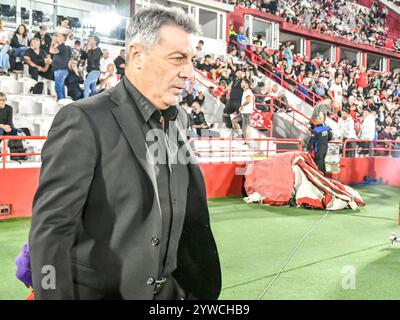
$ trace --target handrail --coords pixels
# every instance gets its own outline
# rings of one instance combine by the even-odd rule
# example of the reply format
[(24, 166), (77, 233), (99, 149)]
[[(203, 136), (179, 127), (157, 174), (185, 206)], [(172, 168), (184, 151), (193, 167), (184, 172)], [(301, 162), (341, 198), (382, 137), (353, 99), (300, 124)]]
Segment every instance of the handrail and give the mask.
[[(371, 149), (373, 152), (379, 151), (388, 152), (387, 156), (393, 157), (393, 152), (399, 152), (399, 158), (400, 156), (400, 141), (392, 140), (376, 140), (354, 139), (347, 139), (344, 141), (330, 141), (329, 144), (334, 144), (341, 145), (343, 148), (342, 153), (342, 157), (347, 158), (349, 152), (353, 151), (354, 152), (358, 150), (361, 151), (368, 151), (368, 156), (372, 157), (377, 155), (369, 155)], [(363, 148), (357, 145), (356, 147), (347, 147), (351, 143), (368, 143), (368, 148)], [(385, 145), (383, 148), (378, 145)], [(377, 148), (375, 144), (379, 146)], [(388, 146), (388, 148), (384, 147)]]
[(6, 157), (9, 156), (34, 156), (42, 154), (33, 152), (29, 153), (25, 152), (26, 153), (12, 153), (6, 152), (7, 150), (7, 144), (6, 142), (10, 140), (45, 140), (48, 138), (45, 136), (0, 136), (0, 141), (2, 148), (0, 155), (2, 159), (2, 169), (5, 169), (6, 165)]
[[(311, 100), (311, 105), (313, 106), (321, 100), (323, 99), (322, 97), (311, 90), (305, 87), (299, 82), (296, 80), (290, 79), (285, 75), (283, 71), (280, 70), (251, 51), (246, 48), (244, 51), (251, 55), (251, 59), (254, 63), (254, 60), (259, 60), (259, 63), (255, 62), (256, 65), (263, 70), (268, 73), (270, 78), (275, 81), (280, 80), (281, 86), (284, 82), (288, 86), (293, 87), (297, 93), (301, 96), (303, 100), (309, 103), (310, 102), (306, 100)], [(303, 87), (306, 92), (310, 93), (312, 99), (306, 95), (298, 88)], [(266, 65), (276, 72), (274, 73), (264, 67), (262, 64)], [(242, 46), (233, 40), (229, 40), (229, 42), (233, 43), (240, 46)], [(288, 81), (292, 82), (298, 86), (298, 87), (291, 85)], [(277, 75), (278, 72), (280, 76)]]
[[(227, 158), (227, 162), (230, 163), (233, 161), (233, 153), (239, 153), (239, 155), (235, 155), (241, 157), (240, 153), (251, 153), (255, 156), (260, 156), (259, 152), (260, 153), (265, 153), (266, 158), (270, 158), (269, 157), (271, 153), (275, 154), (278, 153), (298, 151), (302, 151), (302, 142), (298, 139), (272, 138), (264, 137), (266, 138), (232, 138), (210, 137), (205, 138), (191, 138), (188, 143), (193, 143), (197, 141), (202, 142), (229, 142), (228, 148), (218, 145), (219, 149), (215, 148), (212, 148), (212, 145), (208, 145), (209, 149), (199, 148), (198, 149), (194, 148), (193, 149), (194, 154), (202, 155), (205, 154), (221, 154), (218, 156), (222, 157), (226, 154), (228, 154)], [(262, 148), (262, 145), (258, 144), (254, 145), (254, 149), (245, 149), (241, 148), (237, 149), (232, 148), (232, 141), (250, 142), (267, 142), (266, 148)], [(270, 143), (289, 145), (297, 147), (292, 149), (287, 148), (283, 149), (271, 149)], [(245, 156), (249, 156), (248, 154)]]
[[(272, 111), (276, 108), (282, 111), (285, 111), (280, 107), (277, 106), (273, 103), (275, 99), (278, 102), (283, 105), (287, 108), (291, 110), (295, 113), (297, 113), (309, 121), (309, 123), (316, 125), (316, 123), (309, 117), (303, 113), (286, 103), (282, 100), (280, 98), (268, 95), (257, 94), (254, 96), (259, 97), (270, 98), (269, 102), (267, 104), (265, 103), (256, 103), (256, 105), (261, 105), (270, 106), (270, 107)], [(302, 122), (297, 119), (292, 115), (290, 113), (286, 113), (293, 119), (293, 125), (295, 121), (299, 123), (305, 127), (308, 131), (312, 131), (312, 129)]]

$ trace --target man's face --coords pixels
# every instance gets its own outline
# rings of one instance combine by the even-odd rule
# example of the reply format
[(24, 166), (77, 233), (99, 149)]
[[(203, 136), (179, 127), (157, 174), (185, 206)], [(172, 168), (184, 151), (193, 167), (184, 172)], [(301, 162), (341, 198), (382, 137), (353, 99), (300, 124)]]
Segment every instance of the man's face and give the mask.
[(192, 61), (194, 54), (193, 47), (193, 40), (192, 36), (179, 27), (172, 25), (165, 25), (159, 30), (160, 40), (158, 43), (147, 49), (138, 44), (131, 44), (129, 47), (129, 60), (126, 72), (127, 77), (132, 80), (142, 94), (152, 102), (157, 109), (167, 109), (168, 107), (177, 103), (185, 87), (186, 80), (191, 80), (194, 76), (194, 71)]
[(103, 52), (103, 57), (104, 59), (108, 59), (109, 57), (109, 51), (106, 49), (104, 49)]
[(342, 119), (346, 120), (348, 117), (348, 113), (344, 111), (342, 111)]
[(241, 26), (239, 28), (239, 33), (243, 34), (244, 32), (244, 28), (245, 27)]
[(121, 50), (120, 53), (120, 57), (124, 58), (125, 60), (125, 50)]
[(195, 113), (199, 113), (200, 111), (200, 107), (199, 103), (195, 102), (192, 104), (192, 109)]
[(64, 19), (61, 23), (61, 27), (68, 28), (69, 22), (67, 19), (65, 21)]
[(39, 48), (40, 47), (40, 43), (39, 40), (38, 40), (35, 38), (34, 37), (31, 41), (31, 43), (30, 47), (35, 50)]
[(41, 36), (44, 36), (46, 34), (47, 30), (45, 29), (40, 29), (39, 32)]
[(63, 34), (61, 33), (56, 33), (55, 38), (56, 42), (60, 44), (64, 42), (65, 42), (65, 38)]
[(0, 108), (4, 108), (6, 103), (6, 97), (4, 97), (0, 96)]

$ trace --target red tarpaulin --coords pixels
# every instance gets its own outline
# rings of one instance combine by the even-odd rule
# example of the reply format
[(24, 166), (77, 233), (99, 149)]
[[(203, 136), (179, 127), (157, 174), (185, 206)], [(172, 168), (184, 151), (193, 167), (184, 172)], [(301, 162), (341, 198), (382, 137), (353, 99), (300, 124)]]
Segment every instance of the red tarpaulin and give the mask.
[(250, 202), (258, 201), (264, 204), (277, 205), (287, 205), (292, 197), (296, 201), (297, 205), (301, 205), (305, 207), (330, 210), (338, 210), (348, 208), (348, 207), (353, 209), (365, 205), (360, 195), (355, 190), (336, 181), (327, 178), (320, 172), (309, 154), (304, 152), (292, 152), (278, 154), (268, 159), (251, 163), (247, 165), (246, 173), (245, 188), (249, 196), (244, 200)]

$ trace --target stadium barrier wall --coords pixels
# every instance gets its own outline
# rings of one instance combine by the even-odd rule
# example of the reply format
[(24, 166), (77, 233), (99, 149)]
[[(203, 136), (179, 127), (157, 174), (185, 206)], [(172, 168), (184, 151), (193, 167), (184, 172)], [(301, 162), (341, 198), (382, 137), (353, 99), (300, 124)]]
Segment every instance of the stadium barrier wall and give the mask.
[[(0, 205), (12, 205), (12, 215), (0, 215), (0, 219), (31, 216), (32, 203), (39, 181), (40, 168), (0, 168), (0, 182), (2, 186), (0, 193)], [(365, 176), (375, 179), (382, 178), (383, 182), (390, 185), (400, 187), (400, 158), (382, 157), (348, 158), (342, 157), (340, 163), (340, 173), (337, 179), (346, 184), (352, 184), (362, 182)], [(216, 163), (200, 163), (200, 167), (203, 172), (208, 198), (236, 196), (242, 196), (244, 193), (244, 178), (242, 169), (246, 166), (246, 162), (240, 162)], [(5, 152), (3, 150), (3, 161)]]

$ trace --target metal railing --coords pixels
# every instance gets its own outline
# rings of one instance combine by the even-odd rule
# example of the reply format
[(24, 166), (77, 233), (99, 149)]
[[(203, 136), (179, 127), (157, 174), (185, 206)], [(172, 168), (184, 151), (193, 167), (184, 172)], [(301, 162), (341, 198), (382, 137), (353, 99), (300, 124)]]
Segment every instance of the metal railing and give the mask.
[[(295, 79), (290, 79), (284, 72), (284, 70), (280, 70), (276, 67), (263, 59), (256, 54), (252, 51), (246, 48), (245, 51), (248, 55), (253, 63), (255, 63), (258, 68), (261, 69), (264, 74), (274, 81), (278, 83), (283, 87), (288, 90), (293, 90), (295, 94), (303, 100), (308, 103), (312, 106), (314, 106), (323, 99), (323, 98), (308, 88), (307, 88)], [(231, 40), (229, 41), (237, 46), (242, 46), (235, 41)], [(307, 94), (300, 90), (301, 87)]]
[(340, 153), (341, 157), (345, 158), (362, 157), (396, 157), (400, 158), (400, 141), (392, 140), (375, 140), (353, 139), (348, 139), (344, 141), (332, 141), (328, 144), (338, 145), (343, 149)]
[(0, 168), (5, 170), (7, 163), (7, 157), (10, 156), (10, 157), (15, 156), (39, 156), (42, 154), (39, 152), (29, 152), (19, 153), (11, 152), (7, 152), (8, 143), (6, 142), (13, 140), (45, 140), (48, 138), (45, 136), (0, 136), (1, 153), (0, 154), (1, 158), (1, 162), (2, 164)]
[(209, 138), (191, 138), (189, 142), (194, 153), (200, 160), (208, 160), (211, 162), (221, 162), (230, 163), (235, 161), (260, 160), (271, 157), (273, 155), (286, 152), (302, 151), (302, 142), (298, 139), (270, 138), (221, 138), (211, 137)]

